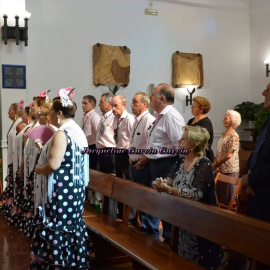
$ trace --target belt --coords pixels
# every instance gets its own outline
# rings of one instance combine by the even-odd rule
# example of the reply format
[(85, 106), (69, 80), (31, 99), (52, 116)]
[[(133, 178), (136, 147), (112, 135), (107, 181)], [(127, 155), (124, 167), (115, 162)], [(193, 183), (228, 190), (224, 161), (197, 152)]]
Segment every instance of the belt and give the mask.
[(130, 164), (134, 165), (139, 161), (132, 161), (132, 163)]

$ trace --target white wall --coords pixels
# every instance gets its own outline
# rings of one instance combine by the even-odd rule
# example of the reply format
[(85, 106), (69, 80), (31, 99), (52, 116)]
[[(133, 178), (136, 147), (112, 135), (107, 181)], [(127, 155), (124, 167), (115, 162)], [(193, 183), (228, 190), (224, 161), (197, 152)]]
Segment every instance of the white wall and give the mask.
[(251, 14), (251, 60), (250, 64), (251, 68), (251, 100), (258, 103), (264, 101), (264, 97), (261, 95), (262, 91), (266, 88), (266, 86), (270, 81), (270, 77), (266, 78), (266, 68), (263, 61), (270, 57), (270, 37), (269, 33), (270, 23), (269, 17), (270, 11), (270, 1), (264, 1), (264, 4), (258, 5), (253, 7)]
[[(244, 100), (250, 98), (250, 14), (244, 9), (239, 9), (239, 1), (233, 1), (238, 5), (236, 9), (197, 5), (190, 6), (179, 3), (166, 3), (159, 1), (154, 1), (154, 8), (159, 9), (159, 16), (144, 15), (144, 10), (149, 2), (145, 0), (97, 0), (60, 0), (56, 1), (50, 0), (43, 1), (27, 0), (26, 5), (28, 11), (32, 13), (29, 23), (29, 49), (32, 53), (27, 55), (28, 81), (28, 101), (43, 89), (52, 89), (53, 97), (61, 87), (68, 86), (76, 87), (77, 91), (75, 97), (79, 105), (83, 95), (92, 94), (98, 99), (102, 93), (107, 92), (107, 88), (103, 86), (96, 88), (92, 82), (92, 46), (98, 42), (110, 45), (127, 45), (131, 50), (131, 80), (129, 86), (119, 92), (127, 97), (129, 112), (131, 99), (136, 91), (146, 91), (150, 83), (171, 82), (172, 70), (171, 57), (176, 50), (203, 54), (205, 83), (203, 88), (195, 93), (209, 98), (212, 104), (212, 109), (209, 115), (213, 123), (215, 132), (218, 137), (223, 129), (222, 119), (225, 112)], [(190, 107), (185, 107), (185, 99), (186, 91), (177, 90), (175, 107), (183, 114), (186, 121), (191, 118)], [(79, 106), (76, 121), (82, 117), (82, 111)]]
[[(7, 89), (2, 88), (2, 64), (22, 65), (26, 65), (26, 57), (28, 48), (24, 46), (24, 42), (17, 45), (15, 44), (15, 40), (8, 40), (8, 44), (6, 45), (1, 41), (0, 48), (0, 61), (1, 71), (0, 77), (1, 85), (0, 83), (1, 107), (1, 138), (2, 158), (3, 178), (5, 178), (7, 170), (7, 143), (6, 136), (10, 126), (12, 122), (8, 117), (8, 110), (11, 104), (15, 102), (20, 102), (22, 99), (26, 100), (26, 95), (27, 89)], [(25, 5), (24, 0), (9, 0), (7, 1), (12, 1), (14, 5), (23, 9)], [(1, 0), (0, 1), (0, 11), (1, 13), (5, 11), (7, 0)], [(9, 23), (8, 21), (8, 25), (13, 26), (15, 25), (15, 19)], [(28, 71), (26, 67), (26, 74)], [(5, 188), (5, 181), (4, 183), (3, 183)]]

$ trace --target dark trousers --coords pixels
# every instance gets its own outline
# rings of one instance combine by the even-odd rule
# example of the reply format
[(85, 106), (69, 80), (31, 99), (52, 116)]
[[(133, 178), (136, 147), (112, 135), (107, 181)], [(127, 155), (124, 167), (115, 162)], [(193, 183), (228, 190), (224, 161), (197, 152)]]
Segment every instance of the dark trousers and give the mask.
[[(102, 172), (106, 173), (115, 174), (115, 155), (113, 154), (101, 154), (99, 155), (98, 156), (98, 160), (99, 170)], [(102, 148), (105, 149), (112, 149), (110, 148)]]
[[(90, 153), (89, 156), (89, 168), (92, 169), (96, 170), (97, 169), (98, 155), (95, 153)], [(96, 149), (96, 145), (94, 144), (90, 145), (88, 145), (88, 148), (92, 150)]]
[[(163, 179), (166, 178), (170, 171), (174, 163), (177, 161), (178, 157), (178, 156), (174, 157), (170, 157), (157, 159), (151, 159), (150, 162), (150, 167), (152, 179), (153, 182), (156, 178), (162, 177)], [(170, 244), (171, 232), (171, 224), (168, 223), (164, 221), (162, 221), (164, 243), (169, 244)]]
[[(122, 154), (115, 154), (115, 162), (116, 176), (124, 179), (131, 180), (130, 166), (129, 162), (129, 158), (128, 151), (126, 151)], [(118, 216), (121, 220), (123, 216), (123, 204), (119, 202), (118, 203), (118, 211), (119, 211)]]
[[(140, 212), (141, 229), (151, 235), (158, 239), (159, 239), (159, 227), (160, 219), (159, 219), (141, 211)], [(150, 168), (150, 163), (147, 163), (143, 169), (141, 170), (137, 170), (134, 166), (135, 161), (130, 167), (131, 172), (133, 181), (147, 186), (152, 188), (152, 180)], [(142, 198), (138, 198), (138, 200), (140, 199), (144, 199)]]
[[(101, 154), (99, 155), (98, 156), (98, 162), (99, 170), (102, 172), (110, 174), (115, 174), (115, 155), (113, 154)], [(115, 201), (105, 196), (103, 196), (102, 208), (102, 212), (106, 214), (111, 217), (111, 218), (116, 219), (116, 210)], [(110, 148), (102, 148), (105, 149), (112, 149)]]

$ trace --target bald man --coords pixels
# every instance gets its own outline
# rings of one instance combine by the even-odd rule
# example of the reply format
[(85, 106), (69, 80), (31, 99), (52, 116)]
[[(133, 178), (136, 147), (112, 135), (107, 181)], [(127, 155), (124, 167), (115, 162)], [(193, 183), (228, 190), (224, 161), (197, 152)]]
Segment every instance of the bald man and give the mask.
[[(167, 153), (159, 150), (163, 148), (172, 149), (178, 149), (178, 142), (183, 133), (183, 126), (185, 126), (185, 121), (181, 115), (172, 105), (174, 102), (174, 90), (169, 84), (159, 84), (154, 89), (150, 97), (150, 104), (156, 112), (156, 119), (150, 127), (147, 149), (157, 149), (157, 154), (144, 154), (150, 161), (150, 166), (152, 181), (159, 177), (166, 178), (168, 175), (173, 165), (176, 161), (178, 157), (176, 154)], [(171, 225), (165, 222), (162, 222), (163, 226), (163, 234), (164, 242), (170, 245)]]

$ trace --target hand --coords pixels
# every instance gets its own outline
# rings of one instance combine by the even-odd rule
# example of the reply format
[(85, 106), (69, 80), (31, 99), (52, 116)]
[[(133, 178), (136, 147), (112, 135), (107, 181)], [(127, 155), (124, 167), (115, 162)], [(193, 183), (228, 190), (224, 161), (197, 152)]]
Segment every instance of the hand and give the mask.
[(140, 165), (138, 162), (133, 166), (138, 170), (140, 170), (144, 169), (144, 167), (141, 163)]
[(242, 183), (242, 188), (244, 188), (249, 185), (248, 176), (248, 174), (244, 174), (246, 175), (243, 175), (241, 179)]
[(39, 140), (35, 140), (35, 144), (38, 149), (41, 150), (43, 147), (43, 145), (41, 141)]
[(18, 176), (21, 180), (22, 178), (23, 180), (24, 176), (23, 170), (19, 170), (18, 172)]
[(164, 183), (159, 183), (161, 184), (157, 185), (156, 190), (161, 193), (162, 192), (168, 192), (169, 188), (170, 188), (167, 184), (163, 182)]
[(255, 197), (255, 193), (253, 189), (248, 185), (249, 186), (247, 186), (243, 189), (246, 194), (251, 196)]
[(35, 170), (36, 174), (40, 174), (40, 170), (42, 166), (39, 164), (37, 164), (35, 168)]

